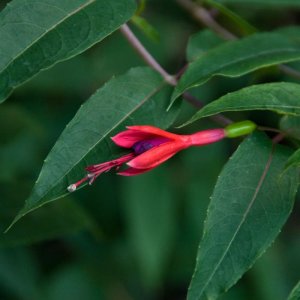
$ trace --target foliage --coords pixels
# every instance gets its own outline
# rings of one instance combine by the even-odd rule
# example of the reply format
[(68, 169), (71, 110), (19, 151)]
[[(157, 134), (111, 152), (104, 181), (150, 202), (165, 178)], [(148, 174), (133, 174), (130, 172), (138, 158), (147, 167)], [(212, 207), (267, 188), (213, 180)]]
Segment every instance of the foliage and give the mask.
[[(297, 197), (300, 160), (300, 46), (299, 39), (300, 27), (296, 22), (300, 7), (300, 0), (243, 1), (239, 0), (170, 1), (100, 0), (12, 0), (0, 2), (0, 126), (1, 203), (0, 222), (0, 299), (7, 299), (208, 299), (299, 299), (299, 205)], [(132, 125), (151, 125), (182, 135), (214, 128), (237, 128), (242, 120), (251, 120), (257, 124), (255, 132), (237, 139), (235, 133), (211, 145), (187, 149), (150, 172), (137, 176), (123, 177), (107, 172), (94, 182), (71, 194), (66, 187), (87, 175), (85, 167), (115, 159), (127, 152), (114, 144), (110, 138)]]

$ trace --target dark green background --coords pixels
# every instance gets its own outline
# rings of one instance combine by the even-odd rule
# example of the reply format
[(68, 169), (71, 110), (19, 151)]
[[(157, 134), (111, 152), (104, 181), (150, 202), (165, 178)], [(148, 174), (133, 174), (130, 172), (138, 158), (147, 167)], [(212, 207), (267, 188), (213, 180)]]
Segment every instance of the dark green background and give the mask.
[[(0, 236), (0, 299), (47, 299), (51, 300), (102, 299), (184, 299), (193, 271), (197, 249), (201, 236), (207, 205), (219, 172), (240, 141), (223, 141), (214, 145), (186, 150), (160, 167), (143, 176), (128, 178), (107, 174), (101, 176), (92, 187), (81, 190), (64, 199), (46, 206), (25, 217), (8, 234)], [(44, 159), (60, 134), (80, 106), (93, 92), (114, 75), (122, 74), (132, 67), (144, 64), (120, 33), (116, 32), (101, 43), (93, 47), (81, 55), (42, 73), (16, 91), (0, 108), (0, 228), (3, 232), (25, 202), (38, 175)], [(276, 300), (284, 299), (299, 278), (300, 262), (299, 254), (300, 244), (299, 201), (296, 201), (296, 207), (278, 239), (267, 252), (242, 279), (222, 299), (246, 299)], [(149, 40), (139, 30), (135, 31), (147, 48), (169, 72), (177, 72), (185, 63), (185, 49), (189, 35), (198, 31), (202, 28), (173, 1), (151, 0), (144, 15), (160, 33), (160, 40), (157, 44)], [(246, 6), (238, 5), (232, 8), (261, 30), (274, 29), (284, 25), (298, 24), (300, 12), (294, 9), (265, 7), (249, 10)], [(261, 72), (236, 79), (214, 79), (192, 92), (207, 102), (229, 91), (236, 90), (247, 84), (285, 79), (278, 72)], [(279, 119), (272, 113), (250, 113), (231, 115), (237, 120), (250, 118), (266, 126), (277, 126)], [(184, 133), (216, 125), (207, 121), (200, 121), (180, 131)], [(177, 122), (182, 123), (196, 111), (184, 103), (182, 111)], [(231, 28), (230, 22), (221, 17), (219, 21)], [(7, 1), (1, 1), (1, 9)]]

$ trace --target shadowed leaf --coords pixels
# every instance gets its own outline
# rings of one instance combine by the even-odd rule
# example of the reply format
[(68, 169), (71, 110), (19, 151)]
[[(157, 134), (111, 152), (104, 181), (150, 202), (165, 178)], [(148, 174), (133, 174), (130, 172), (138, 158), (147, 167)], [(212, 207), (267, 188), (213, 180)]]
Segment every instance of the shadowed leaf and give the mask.
[(198, 120), (199, 119), (223, 112), (234, 111), (261, 110), (268, 110), (276, 112), (280, 114), (296, 115), (300, 115), (300, 86), (299, 84), (284, 82), (272, 83), (250, 86), (242, 89), (235, 92), (229, 93), (210, 103), (200, 110), (188, 121), (184, 124), (182, 126), (189, 124)]
[(258, 33), (236, 41), (228, 42), (212, 49), (212, 50), (201, 56), (196, 60), (190, 64), (184, 74), (180, 79), (174, 91), (170, 105), (183, 93), (188, 89), (201, 85), (214, 76), (238, 77), (258, 69), (287, 62), (298, 60), (300, 59), (300, 47), (299, 43), (296, 39), (285, 34), (275, 33)]
[(39, 207), (50, 201), (58, 199), (68, 194), (67, 190), (68, 186), (86, 175), (85, 166), (98, 163), (111, 159), (116, 155), (120, 155), (120, 148), (116, 147), (110, 138), (118, 132), (124, 130), (126, 126), (136, 124), (149, 124), (160, 127), (165, 128), (171, 125), (177, 115), (178, 109), (174, 109), (172, 112), (166, 113), (167, 104), (172, 90), (155, 71), (145, 68), (136, 68), (123, 75), (111, 80), (96, 92), (78, 111), (61, 135), (46, 159), (38, 179), (30, 196), (27, 200), (23, 209), (19, 214), (15, 221), (30, 211)]
[(0, 14), (0, 40), (5, 42), (0, 43), (0, 103), (7, 98), (14, 88), (20, 85), (38, 73), (42, 70), (50, 67), (56, 63), (67, 59), (77, 55), (101, 40), (117, 29), (124, 23), (131, 18), (134, 13), (135, 7), (135, 1), (131, 0), (116, 0), (112, 1), (100, 0), (42, 0), (38, 1), (32, 0), (12, 0)]
[(274, 150), (270, 141), (262, 134), (253, 134), (244, 141), (233, 155), (219, 176), (208, 211), (202, 240), (200, 244), (195, 270), (188, 294), (188, 299), (192, 300), (199, 299), (215, 299), (230, 288), (254, 263), (259, 256), (264, 252), (277, 236), (288, 217), (292, 209), (297, 187), (297, 180), (296, 173), (292, 170), (283, 176), (280, 175), (290, 151), (282, 146), (277, 145)]

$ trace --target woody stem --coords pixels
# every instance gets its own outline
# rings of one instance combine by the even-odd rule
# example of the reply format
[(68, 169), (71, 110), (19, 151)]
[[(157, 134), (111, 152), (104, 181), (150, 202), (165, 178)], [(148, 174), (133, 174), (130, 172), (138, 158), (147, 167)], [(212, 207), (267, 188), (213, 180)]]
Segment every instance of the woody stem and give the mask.
[(136, 37), (127, 24), (125, 24), (121, 26), (120, 30), (132, 46), (138, 53), (149, 66), (150, 66), (160, 74), (161, 74), (165, 81), (171, 85), (175, 86), (177, 82), (175, 78), (171, 75), (166, 72), (162, 67), (147, 50), (142, 44), (137, 37)]
[[(148, 51), (134, 34), (131, 30), (127, 24), (121, 26), (120, 30), (125, 37), (131, 45), (137, 52), (146, 63), (160, 74), (161, 74), (167, 83), (173, 86), (176, 86), (177, 82), (176, 78), (168, 73), (155, 59)], [(205, 105), (201, 101), (190, 94), (190, 93), (186, 92), (183, 94), (183, 98), (189, 103), (197, 108), (201, 108)], [(211, 117), (212, 120), (221, 125), (225, 126), (233, 122), (232, 120), (220, 114), (219, 115)]]

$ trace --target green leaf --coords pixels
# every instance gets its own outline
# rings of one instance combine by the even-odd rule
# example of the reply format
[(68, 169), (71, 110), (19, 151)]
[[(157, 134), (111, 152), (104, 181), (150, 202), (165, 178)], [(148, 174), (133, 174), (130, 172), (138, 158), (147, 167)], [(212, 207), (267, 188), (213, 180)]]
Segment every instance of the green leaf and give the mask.
[[(97, 275), (91, 267), (87, 267), (86, 264), (78, 262), (73, 262), (59, 267), (45, 280), (44, 285), (44, 289), (43, 298), (49, 300), (80, 300), (84, 299), (93, 300), (100, 300), (107, 299), (106, 292), (102, 286), (103, 284)], [(99, 253), (98, 258), (99, 260)]]
[(300, 115), (300, 86), (299, 84), (284, 82), (280, 82), (278, 83), (270, 83), (258, 85), (254, 85), (250, 87), (247, 87), (235, 92), (229, 93), (210, 103), (200, 110), (188, 121), (184, 124), (182, 126), (189, 124), (201, 118), (217, 114), (222, 112), (231, 111), (260, 110), (269, 110), (281, 114)]
[(124, 195), (122, 203), (125, 207), (126, 215), (125, 221), (128, 229), (129, 239), (132, 246), (135, 259), (143, 281), (146, 286), (152, 288), (157, 288), (161, 286), (163, 279), (173, 246), (176, 229), (176, 203), (174, 203), (174, 195), (167, 171), (162, 165), (158, 170), (155, 170), (143, 176), (139, 176), (128, 178), (128, 182), (124, 182), (124, 187), (120, 193)]
[(133, 24), (135, 24), (148, 38), (154, 42), (158, 42), (160, 41), (160, 37), (159, 33), (146, 19), (141, 17), (137, 15), (134, 15), (131, 20)]
[(300, 149), (297, 150), (289, 157), (287, 162), (285, 166), (285, 171), (291, 168), (295, 167), (299, 167), (300, 165)]
[(85, 212), (85, 211), (70, 199), (65, 199), (59, 203), (54, 203), (32, 213), (24, 218), (6, 234), (3, 233), (22, 205), (22, 198), (27, 194), (29, 189), (27, 184), (20, 182), (18, 185), (18, 193), (12, 193), (13, 188), (16, 188), (16, 184), (4, 183), (6, 184), (0, 184), (1, 196), (0, 227), (0, 247), (14, 246), (34, 243), (42, 240), (51, 239), (84, 230), (91, 229), (93, 225), (93, 221)]
[[(40, 285), (39, 278), (40, 272), (38, 263), (34, 256), (34, 252), (28, 247), (11, 247), (6, 249), (0, 249), (0, 262), (1, 266), (0, 271), (1, 293), (1, 298), (6, 299), (37, 300), (43, 298), (42, 294), (40, 292)], [(3, 296), (3, 291), (10, 296), (7, 298)]]
[(290, 151), (278, 144), (274, 150), (270, 141), (262, 134), (253, 134), (242, 143), (225, 166), (219, 177), (213, 193), (205, 224), (203, 237), (199, 249), (195, 270), (188, 294), (188, 300), (203, 299), (215, 299), (236, 283), (239, 279), (254, 263), (259, 256), (264, 252), (277, 236), (288, 217), (292, 209), (297, 187), (297, 181), (295, 171), (287, 172), (283, 178), (280, 174)]
[(234, 23), (238, 30), (239, 30), (243, 32), (243, 34), (247, 35), (252, 34), (258, 31), (258, 30), (249, 23), (246, 20), (236, 13), (216, 0), (206, 0), (206, 3), (215, 8)]
[(215, 0), (218, 2), (226, 4), (240, 4), (253, 5), (258, 6), (256, 5), (265, 6), (269, 6), (288, 7), (300, 7), (300, 3), (299, 0), (263, 0), (265, 1), (257, 0)]
[(286, 115), (281, 118), (279, 126), (280, 126), (280, 129), (284, 131), (289, 136), (294, 138), (300, 140), (300, 117), (296, 116), (290, 116)]
[(138, 5), (135, 15), (139, 16), (140, 15), (144, 12), (146, 8), (147, 0), (139, 0), (138, 3)]
[(237, 41), (228, 42), (213, 49), (193, 62), (189, 66), (179, 81), (172, 96), (171, 104), (183, 93), (188, 89), (198, 86), (205, 83), (214, 76), (238, 77), (258, 69), (282, 63), (298, 60), (300, 59), (300, 43), (282, 34), (276, 33), (258, 33)]
[(82, 106), (63, 132), (46, 159), (38, 179), (30, 196), (27, 200), (24, 207), (17, 217), (15, 221), (29, 212), (46, 203), (60, 198), (68, 194), (67, 187), (86, 175), (85, 169), (87, 165), (99, 163), (111, 159), (120, 153), (119, 148), (109, 139), (118, 132), (125, 130), (125, 126), (136, 124), (151, 124), (159, 127), (166, 128), (172, 124), (177, 115), (178, 109), (174, 109), (171, 113), (166, 113), (167, 104), (172, 90), (156, 72), (148, 68), (134, 68), (124, 75), (111, 80), (101, 88)]
[(188, 61), (191, 62), (195, 60), (201, 55), (202, 55), (206, 53), (213, 48), (220, 45), (221, 44), (226, 42), (223, 40), (216, 34), (212, 31), (207, 29), (200, 31), (190, 36), (188, 43), (186, 56)]
[(300, 280), (295, 287), (293, 289), (290, 294), (288, 298), (288, 300), (299, 300), (300, 298)]
[(77, 55), (103, 39), (117, 29), (133, 15), (136, 7), (134, 0), (116, 0), (112, 1), (100, 0), (75, 0), (71, 1), (63, 0), (42, 0), (38, 1), (32, 0), (25, 1), (21, 0), (12, 0), (0, 14), (0, 40), (5, 41), (0, 44), (0, 103), (7, 98), (14, 88), (20, 85), (38, 73), (42, 70), (50, 67), (56, 63), (70, 58)]

